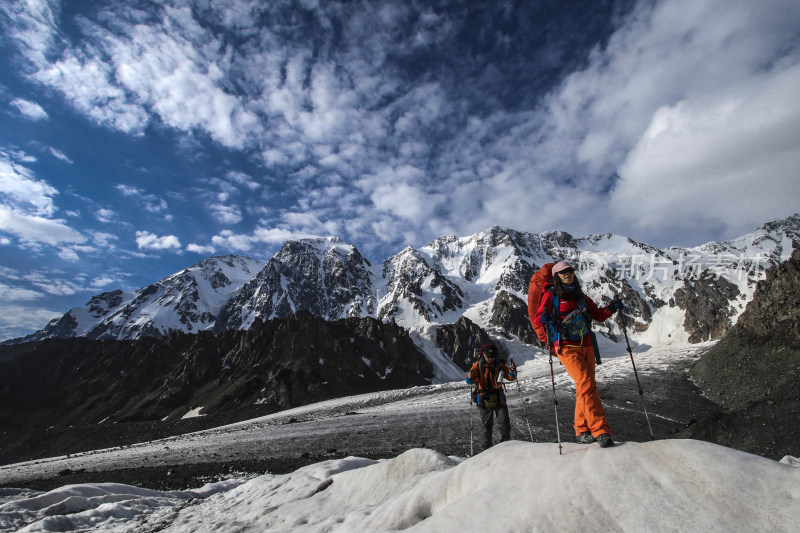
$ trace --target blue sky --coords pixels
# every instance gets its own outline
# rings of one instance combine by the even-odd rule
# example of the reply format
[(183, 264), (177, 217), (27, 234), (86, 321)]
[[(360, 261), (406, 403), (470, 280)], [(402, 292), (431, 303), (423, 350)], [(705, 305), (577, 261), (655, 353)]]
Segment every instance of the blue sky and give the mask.
[(267, 261), (287, 239), (337, 235), (378, 263), (407, 245), (419, 247), (442, 235), (466, 236), (494, 225), (535, 232), (562, 229), (579, 236), (612, 231), (657, 246), (689, 246), (735, 237), (800, 209), (800, 3), (793, 0), (551, 1), (526, 2), (296, 1), (103, 1), (5, 0), (0, 11), (0, 339), (27, 334), (102, 291), (137, 289), (212, 255), (235, 253)]

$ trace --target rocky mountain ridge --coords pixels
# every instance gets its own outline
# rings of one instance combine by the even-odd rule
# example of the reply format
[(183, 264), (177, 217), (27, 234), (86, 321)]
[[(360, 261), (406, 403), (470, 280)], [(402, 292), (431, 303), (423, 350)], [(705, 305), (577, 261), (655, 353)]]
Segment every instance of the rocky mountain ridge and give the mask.
[(39, 427), (63, 427), (93, 424), (147, 421), (177, 421), (186, 417), (224, 415), (226, 421), (241, 420), (336, 397), (429, 384), (434, 377), (431, 363), (402, 328), (390, 321), (384, 322), (366, 316), (327, 321), (302, 310), (289, 318), (255, 322), (246, 330), (227, 330), (218, 334), (207, 331), (190, 334), (175, 332), (161, 338), (143, 336), (134, 340), (71, 338), (49, 339), (0, 347), (0, 425), (4, 432)]
[(779, 459), (787, 454), (797, 455), (800, 451), (800, 430), (796, 423), (797, 413), (800, 408), (800, 249), (796, 249), (788, 260), (769, 269), (765, 279), (757, 283), (755, 294), (736, 324), (695, 364), (690, 373), (705, 395), (726, 409), (723, 413), (694, 425), (684, 432), (686, 437), (707, 440), (768, 457)]
[[(285, 319), (302, 310), (327, 320), (362, 317), (395, 322), (419, 338), (430, 359), (441, 358), (454, 361), (453, 346), (441, 346), (436, 330), (465, 318), (494, 337), (512, 344), (535, 342), (526, 327), (526, 293), (531, 274), (546, 262), (568, 260), (577, 264), (585, 292), (601, 305), (618, 296), (627, 304), (632, 341), (649, 345), (701, 342), (720, 338), (737, 320), (767, 268), (784, 261), (800, 242), (800, 213), (782, 220), (771, 222), (737, 239), (690, 248), (659, 249), (618, 235), (602, 234), (578, 238), (560, 231), (535, 234), (497, 227), (464, 238), (444, 236), (419, 249), (408, 247), (378, 265), (372, 265), (355, 247), (334, 237), (289, 241), (266, 264), (241, 256), (212, 257), (133, 293), (114, 291), (94, 296), (85, 306), (74, 308), (36, 333), (7, 343), (27, 342), (50, 338), (136, 339), (146, 336), (162, 337), (178, 332), (245, 330), (258, 320)], [(621, 337), (620, 325), (610, 321), (598, 326), (598, 332), (612, 342)], [(453, 364), (448, 372), (452, 376), (461, 365)]]

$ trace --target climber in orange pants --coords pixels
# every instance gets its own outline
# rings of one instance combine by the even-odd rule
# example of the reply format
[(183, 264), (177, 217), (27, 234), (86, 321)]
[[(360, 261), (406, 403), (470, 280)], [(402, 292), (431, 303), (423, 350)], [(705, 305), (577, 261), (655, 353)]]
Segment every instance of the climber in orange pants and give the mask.
[(576, 402), (574, 420), (577, 442), (585, 445), (597, 441), (602, 448), (615, 445), (595, 381), (595, 355), (591, 334), (591, 320), (604, 321), (623, 305), (619, 300), (612, 300), (606, 307), (600, 308), (583, 292), (574, 272), (574, 267), (567, 262), (559, 262), (552, 267), (553, 282), (543, 293), (534, 317), (535, 323), (550, 331), (551, 347), (575, 383), (576, 391)]
[(567, 344), (559, 347), (556, 354), (575, 383), (576, 393), (576, 401), (574, 417), (574, 426), (577, 437), (587, 432), (594, 436), (611, 433), (611, 429), (607, 421), (605, 411), (600, 399), (595, 379), (595, 354), (592, 346), (579, 346)]

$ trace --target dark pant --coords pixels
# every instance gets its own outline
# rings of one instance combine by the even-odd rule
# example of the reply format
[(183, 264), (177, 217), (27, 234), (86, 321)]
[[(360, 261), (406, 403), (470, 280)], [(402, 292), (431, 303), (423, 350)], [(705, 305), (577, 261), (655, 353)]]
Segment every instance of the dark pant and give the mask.
[(483, 448), (487, 449), (492, 446), (492, 435), (494, 420), (494, 416), (496, 416), (501, 437), (499, 442), (503, 442), (510, 439), (510, 422), (508, 408), (505, 404), (494, 408), (490, 408), (478, 406), (484, 428)]

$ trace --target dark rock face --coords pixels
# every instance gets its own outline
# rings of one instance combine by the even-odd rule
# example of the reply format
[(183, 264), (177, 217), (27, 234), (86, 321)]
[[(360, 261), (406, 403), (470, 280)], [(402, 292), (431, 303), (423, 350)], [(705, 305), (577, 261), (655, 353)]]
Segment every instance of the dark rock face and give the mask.
[(795, 249), (789, 260), (768, 270), (766, 279), (758, 283), (754, 297), (736, 324), (692, 367), (691, 374), (706, 396), (728, 409), (727, 413), (698, 424), (682, 436), (701, 438), (753, 453), (779, 459), (786, 455), (800, 456), (800, 427), (796, 424), (797, 414), (800, 410), (800, 249)]
[(495, 342), (485, 331), (476, 325), (466, 317), (461, 317), (456, 323), (439, 327), (436, 334), (436, 342), (445, 354), (451, 355), (453, 362), (460, 368), (467, 371), (475, 360), (475, 356), (481, 345), (491, 342)]
[(489, 321), (491, 325), (496, 326), (508, 333), (515, 336), (527, 344), (539, 344), (539, 342), (529, 320), (528, 314), (527, 303), (515, 296), (505, 291), (501, 291), (495, 298), (492, 310), (492, 314)]
[(371, 318), (353, 318), (330, 322), (302, 311), (285, 320), (258, 321), (247, 331), (229, 331), (217, 336), (208, 331), (197, 334), (175, 333), (161, 339), (144, 338), (133, 341), (74, 339), (52, 339), (0, 347), (0, 424), (7, 429), (170, 419), (179, 419), (192, 409), (202, 408), (201, 414), (238, 413), (245, 418), (335, 397), (431, 383), (433, 375), (432, 365), (403, 330), (391, 322), (385, 324)]
[(736, 286), (722, 277), (717, 277), (705, 270), (697, 280), (685, 280), (683, 287), (676, 290), (674, 296), (675, 304), (686, 312), (685, 316), (684, 327), (689, 334), (689, 341), (693, 343), (719, 339), (732, 326), (730, 318), (734, 313), (731, 303), (739, 296), (740, 292)]
[(99, 295), (92, 297), (88, 303), (89, 309), (93, 316), (97, 318), (103, 317), (107, 314), (109, 309), (119, 306), (122, 303), (123, 293), (120, 289), (114, 291), (102, 293)]

